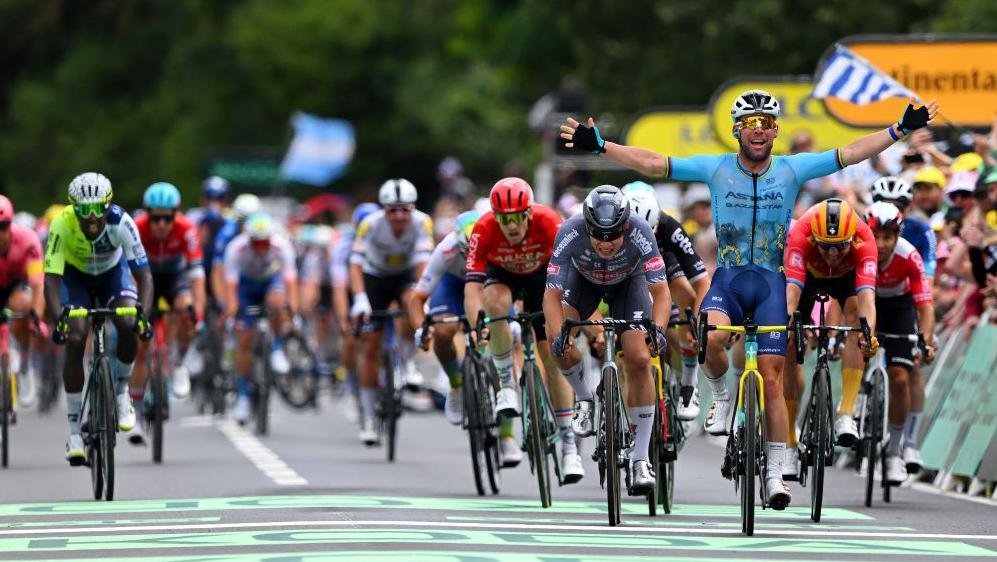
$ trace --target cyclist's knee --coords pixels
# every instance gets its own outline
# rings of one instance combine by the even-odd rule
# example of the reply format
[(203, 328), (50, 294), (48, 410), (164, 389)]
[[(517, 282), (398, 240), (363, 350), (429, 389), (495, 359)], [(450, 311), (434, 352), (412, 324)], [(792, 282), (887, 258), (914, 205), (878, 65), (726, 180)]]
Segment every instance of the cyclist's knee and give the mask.
[(728, 332), (716, 330), (718, 331), (711, 331), (707, 338), (707, 349), (709, 354), (719, 353), (723, 353), (730, 336)]
[(896, 367), (888, 369), (889, 382), (891, 387), (899, 391), (905, 391), (910, 383), (910, 373), (907, 369), (899, 367)]

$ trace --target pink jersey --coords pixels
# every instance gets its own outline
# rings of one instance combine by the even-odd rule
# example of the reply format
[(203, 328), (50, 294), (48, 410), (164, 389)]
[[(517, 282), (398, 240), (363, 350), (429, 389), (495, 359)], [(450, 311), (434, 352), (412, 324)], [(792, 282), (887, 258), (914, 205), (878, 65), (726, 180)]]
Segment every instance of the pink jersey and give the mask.
[(931, 303), (932, 299), (931, 285), (928, 281), (921, 256), (910, 242), (901, 237), (897, 242), (893, 254), (879, 269), (877, 284), (877, 297), (896, 297), (908, 293), (912, 293), (915, 304)]
[(9, 232), (10, 242), (6, 252), (0, 255), (0, 287), (9, 288), (18, 283), (26, 280), (34, 282), (43, 282), (43, 256), (40, 241), (36, 233), (29, 228), (16, 224), (11, 224)]

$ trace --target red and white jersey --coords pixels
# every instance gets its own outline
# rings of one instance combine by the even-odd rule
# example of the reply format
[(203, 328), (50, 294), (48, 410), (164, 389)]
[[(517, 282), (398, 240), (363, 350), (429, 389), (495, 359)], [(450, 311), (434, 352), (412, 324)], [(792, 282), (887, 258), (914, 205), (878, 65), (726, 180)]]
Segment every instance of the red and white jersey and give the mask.
[(40, 241), (37, 234), (32, 230), (26, 227), (12, 223), (9, 228), (10, 243), (5, 253), (0, 254), (0, 287), (7, 288), (26, 280), (34, 282), (43, 280), (43, 258)]
[(467, 269), (466, 279), (470, 282), (483, 282), (486, 277), (488, 263), (517, 275), (528, 275), (539, 271), (546, 266), (551, 255), (555, 238), (562, 219), (556, 211), (543, 205), (535, 204), (526, 235), (518, 244), (510, 244), (491, 211), (484, 214), (477, 222), (469, 240), (466, 263)]
[(146, 212), (135, 219), (135, 224), (146, 252), (150, 267), (154, 274), (177, 274), (189, 270), (193, 277), (203, 277), (203, 254), (198, 230), (195, 224), (182, 213), (177, 212), (170, 231), (165, 239), (159, 240), (152, 235), (150, 217)]
[(920, 255), (912, 244), (905, 239), (899, 237), (893, 253), (884, 264), (880, 266), (877, 282), (877, 297), (898, 297), (910, 292), (916, 304), (930, 303), (932, 299), (931, 286), (926, 275), (924, 265)]

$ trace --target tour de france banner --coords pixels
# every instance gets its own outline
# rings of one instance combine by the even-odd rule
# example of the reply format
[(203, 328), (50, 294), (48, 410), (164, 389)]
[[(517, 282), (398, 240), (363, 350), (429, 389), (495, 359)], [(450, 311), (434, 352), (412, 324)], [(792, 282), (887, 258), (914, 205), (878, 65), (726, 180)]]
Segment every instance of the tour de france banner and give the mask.
[[(773, 95), (780, 102), (779, 135), (774, 144), (774, 153), (788, 154), (792, 137), (799, 132), (808, 132), (813, 141), (812, 151), (822, 151), (846, 145), (874, 129), (853, 127), (842, 123), (828, 114), (822, 101), (812, 97), (813, 81), (810, 75), (799, 76), (750, 76), (733, 78), (722, 85), (714, 92), (708, 109), (711, 126), (717, 140), (723, 144), (728, 152), (738, 150), (738, 143), (732, 132), (731, 106), (736, 96), (747, 89), (762, 89)], [(903, 112), (897, 112), (897, 117)]]
[[(828, 114), (840, 122), (858, 127), (880, 128), (896, 122), (909, 101), (905, 96), (886, 96), (876, 101), (867, 101), (869, 97), (862, 95), (885, 87), (884, 75), (922, 101), (938, 99), (944, 120), (966, 127), (990, 127), (997, 111), (997, 34), (977, 35), (863, 35), (848, 37), (829, 47), (817, 65), (815, 75), (833, 93), (822, 100)], [(861, 63), (850, 65), (842, 53)]]

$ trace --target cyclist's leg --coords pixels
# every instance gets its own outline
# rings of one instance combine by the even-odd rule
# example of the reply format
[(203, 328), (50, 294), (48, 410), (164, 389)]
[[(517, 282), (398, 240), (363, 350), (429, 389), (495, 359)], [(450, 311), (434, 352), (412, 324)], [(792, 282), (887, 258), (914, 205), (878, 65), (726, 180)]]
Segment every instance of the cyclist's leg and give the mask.
[[(135, 329), (137, 319), (133, 316), (115, 316), (112, 320), (117, 333), (115, 355), (116, 359), (115, 372), (116, 381), (115, 390), (117, 397), (119, 430), (130, 431), (135, 425), (135, 412), (129, 392), (129, 384), (138, 347), (138, 336)], [(135, 307), (138, 299), (138, 291), (129, 269), (123, 257), (118, 265), (106, 273), (95, 277), (101, 282), (96, 294), (98, 303), (110, 307)]]
[[(851, 445), (858, 437), (856, 424), (853, 417), (855, 403), (860, 389), (864, 368), (865, 360), (858, 346), (858, 333), (851, 333), (845, 336), (841, 354), (842, 368), (842, 389), (835, 422), (835, 436), (840, 445)], [(858, 297), (852, 296), (847, 298), (843, 307), (844, 324), (854, 326), (858, 324)]]
[[(359, 367), (359, 393), (361, 414), (361, 440), (369, 444), (376, 443), (376, 433), (374, 429), (374, 419), (376, 412), (377, 396), (380, 385), (385, 319), (374, 319), (364, 323), (360, 334), (361, 356)], [(364, 273), (364, 286), (373, 310), (386, 310), (393, 301), (397, 300), (398, 288), (393, 286), (399, 282), (397, 277), (379, 277)]]
[(921, 372), (922, 367), (921, 358), (917, 357), (911, 373), (908, 387), (910, 392), (909, 403), (909, 409), (906, 417), (904, 429), (903, 457), (908, 467), (915, 472), (919, 471), (922, 464), (922, 460), (918, 447), (918, 436), (925, 400), (925, 382)]
[[(508, 322), (496, 322), (488, 325), (489, 337), (489, 347), (502, 389), (515, 387), (512, 352), (512, 337)], [(492, 283), (486, 282), (482, 292), (484, 310), (489, 317), (498, 317), (508, 315), (513, 299), (510, 287), (504, 282), (494, 279)]]
[[(620, 338), (628, 383), (628, 403), (632, 422), (636, 427), (635, 446), (631, 453), (631, 462), (649, 461), (649, 447), (653, 426), (656, 391), (650, 368), (650, 350), (646, 342), (647, 333), (642, 330), (625, 330)], [(652, 304), (646, 280), (643, 276), (629, 279), (620, 287), (613, 300), (611, 313), (614, 318), (630, 320), (640, 320), (650, 318), (652, 313)], [(653, 486), (653, 480), (638, 482), (638, 487)], [(636, 474), (639, 478), (644, 474)]]
[[(459, 325), (455, 324), (438, 324), (433, 327), (433, 350), (441, 365), (449, 378), (451, 389), (456, 390), (462, 386), (462, 378), (455, 340)], [(429, 314), (433, 316), (459, 316), (464, 314), (463, 298), (464, 290), (464, 280), (445, 272), (429, 300)]]
[(286, 289), (280, 276), (276, 275), (272, 279), (265, 296), (266, 309), (273, 336), (269, 359), (275, 372), (284, 373), (289, 372), (289, 364), (283, 350), (283, 337), (289, 324), (289, 312), (287, 306)]
[[(707, 335), (705, 373), (712, 390), (713, 398), (705, 423), (707, 431), (714, 434), (726, 434), (727, 430), (726, 423), (731, 397), (727, 386), (726, 375), (729, 365), (726, 349), (726, 345), (729, 339), (729, 334), (721, 331), (712, 331)], [(714, 325), (728, 325), (741, 322), (742, 310), (737, 298), (730, 289), (730, 281), (735, 272), (728, 269), (717, 269), (713, 276), (710, 289), (704, 298), (700, 310), (700, 319)]]
[(233, 329), (236, 345), (234, 361), (236, 380), (237, 397), (233, 413), (236, 420), (241, 423), (247, 423), (252, 414), (251, 407), (253, 350), (255, 316), (249, 314), (248, 307), (254, 306), (258, 307), (264, 304), (269, 280), (260, 281), (240, 275), (238, 281), (237, 292), (238, 308)]
[[(69, 434), (66, 450), (66, 457), (73, 465), (82, 462), (85, 457), (81, 433), (84, 381), (84, 369), (83, 360), (89, 328), (89, 321), (85, 319), (69, 319), (63, 368), (63, 381), (66, 399)], [(77, 307), (91, 307), (90, 286), (84, 282), (84, 275), (67, 264), (61, 287), (61, 299), (64, 306)]]
[(28, 406), (34, 402), (36, 388), (35, 372), (31, 350), (32, 339), (29, 328), (29, 320), (26, 315), (30, 314), (32, 302), (32, 291), (26, 284), (20, 283), (11, 288), (8, 298), (0, 300), (0, 302), (6, 302), (8, 307), (16, 314), (24, 315), (26, 317), (12, 320), (11, 331), (18, 345), (20, 360), (17, 371), (11, 373), (13, 394), (21, 405)]
[[(783, 375), (783, 394), (787, 409), (787, 448), (795, 449), (798, 443), (798, 437), (796, 427), (799, 405), (802, 400), (805, 385), (803, 369), (802, 365), (797, 363), (796, 344), (794, 334), (790, 330)], [(804, 322), (810, 323), (813, 308), (815, 295), (811, 283), (812, 278), (808, 275), (807, 281), (800, 297), (798, 309), (801, 313)], [(804, 344), (804, 353), (810, 345)]]

